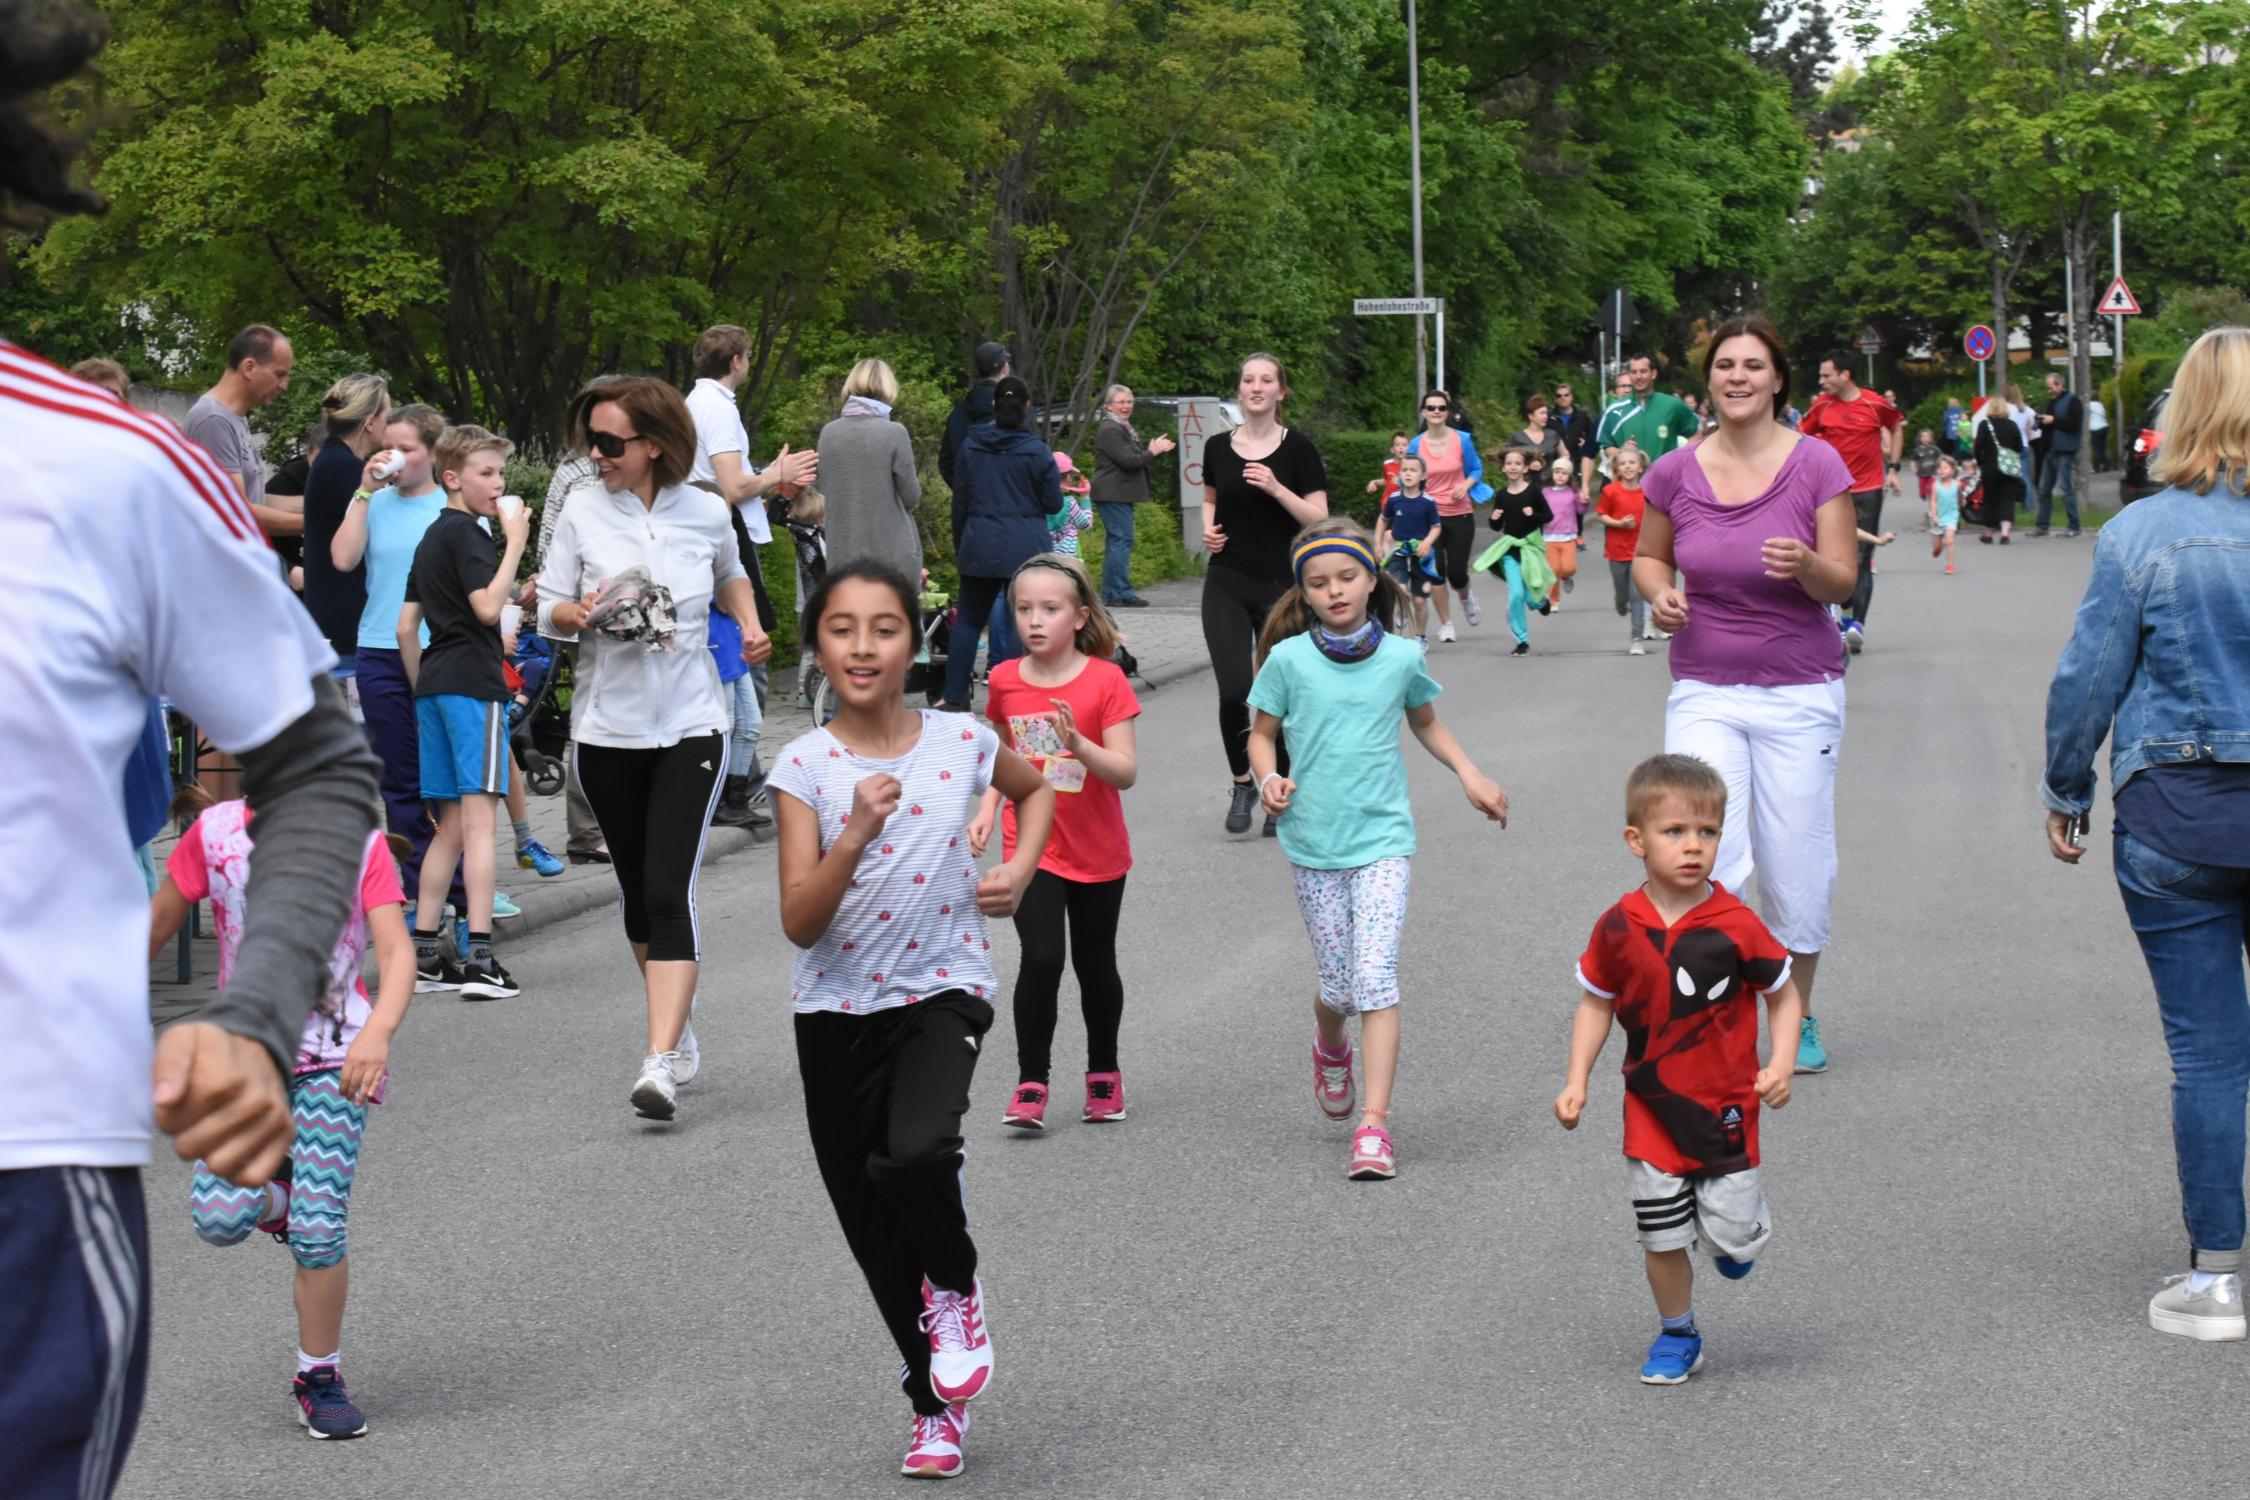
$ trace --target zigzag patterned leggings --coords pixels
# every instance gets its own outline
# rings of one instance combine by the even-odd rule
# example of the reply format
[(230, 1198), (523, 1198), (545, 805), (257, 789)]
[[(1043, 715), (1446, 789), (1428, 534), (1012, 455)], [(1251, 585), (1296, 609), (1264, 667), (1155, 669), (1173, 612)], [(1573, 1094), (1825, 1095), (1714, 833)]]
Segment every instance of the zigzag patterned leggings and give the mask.
[[(340, 1264), (347, 1252), (348, 1203), (366, 1123), (366, 1110), (343, 1094), (336, 1070), (296, 1077), (290, 1090), (295, 1131), (290, 1157), (287, 1217), (289, 1247), (299, 1265), (313, 1270)], [(266, 1219), (267, 1189), (239, 1187), (216, 1176), (199, 1159), (191, 1188), (191, 1214), (196, 1233), (208, 1243), (225, 1246), (241, 1243)]]

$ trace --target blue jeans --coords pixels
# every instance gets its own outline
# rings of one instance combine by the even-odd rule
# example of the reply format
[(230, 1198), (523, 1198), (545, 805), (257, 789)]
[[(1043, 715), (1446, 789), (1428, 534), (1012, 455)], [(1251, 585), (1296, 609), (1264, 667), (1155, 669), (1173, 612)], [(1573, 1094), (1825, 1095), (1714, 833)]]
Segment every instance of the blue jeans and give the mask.
[(1130, 577), (1130, 562), (1135, 533), (1135, 505), (1130, 502), (1098, 502), (1095, 507), (1105, 534), (1105, 540), (1100, 592), (1103, 602), (1115, 602), (1133, 597), (1135, 592)]
[(2075, 483), (2077, 455), (2073, 453), (2048, 453), (2042, 457), (2039, 466), (2036, 523), (2041, 528), (2048, 527), (2058, 478), (2061, 483), (2068, 526), (2074, 531), (2081, 527)]
[(2213, 1271), (2237, 1270), (2245, 1236), (2246, 1100), (2250, 1100), (2250, 990), (2245, 981), (2245, 945), (2250, 933), (2250, 868), (2197, 865), (2175, 859), (2119, 831), (2114, 844), (2115, 867), (2123, 901), (2152, 977), (2174, 1072), (2172, 1107), (2177, 1165), (2194, 1268)]
[(987, 657), (987, 669), (1020, 654), (1007, 605), (1008, 579), (966, 576), (960, 579), (955, 623), (948, 645), (945, 702), (969, 705), (979, 641), (989, 625), (990, 641)]
[(723, 685), (731, 703), (731, 724), (728, 740), (726, 775), (746, 777), (750, 774), (762, 725), (762, 710), (755, 677), (752, 671), (746, 671), (731, 683)]

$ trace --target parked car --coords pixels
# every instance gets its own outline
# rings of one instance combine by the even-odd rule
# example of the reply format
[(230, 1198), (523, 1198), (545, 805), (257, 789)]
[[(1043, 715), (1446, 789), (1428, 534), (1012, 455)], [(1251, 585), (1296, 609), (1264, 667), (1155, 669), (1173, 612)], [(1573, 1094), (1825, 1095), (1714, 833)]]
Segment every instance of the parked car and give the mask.
[(2152, 400), (2142, 417), (2138, 429), (2123, 447), (2123, 465), (2120, 481), (2120, 503), (2125, 506), (2167, 488), (2150, 474), (2151, 464), (2164, 439), (2163, 418), (2169, 395), (2168, 388)]

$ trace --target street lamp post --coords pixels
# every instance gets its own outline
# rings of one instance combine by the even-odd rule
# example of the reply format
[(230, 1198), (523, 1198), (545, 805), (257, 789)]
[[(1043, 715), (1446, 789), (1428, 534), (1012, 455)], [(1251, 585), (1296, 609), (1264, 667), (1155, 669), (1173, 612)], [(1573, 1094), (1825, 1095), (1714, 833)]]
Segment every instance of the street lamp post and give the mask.
[[(1416, 0), (1405, 0), (1408, 37), (1412, 212), (1413, 294), (1417, 299), (1425, 296), (1420, 122), (1419, 117), (1418, 17)], [(1416, 400), (1427, 390), (1428, 327), (1425, 317), (1418, 313), (1415, 318), (1416, 338)]]

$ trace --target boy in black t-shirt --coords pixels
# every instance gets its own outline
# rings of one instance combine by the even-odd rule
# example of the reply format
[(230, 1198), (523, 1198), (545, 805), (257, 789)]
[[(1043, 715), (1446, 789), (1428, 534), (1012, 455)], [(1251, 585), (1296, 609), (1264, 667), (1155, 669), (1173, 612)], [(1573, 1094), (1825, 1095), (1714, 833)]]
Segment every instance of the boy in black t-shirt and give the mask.
[[(529, 514), (519, 501), (504, 511), (499, 506), (511, 443), (478, 426), (456, 426), (443, 432), (432, 453), (448, 504), (427, 529), (414, 554), (398, 627), (403, 663), (417, 700), (421, 796), (437, 806), (437, 830), (423, 861), (416, 914), (417, 991), (457, 989), (467, 998), (506, 998), (520, 990), (492, 953), (497, 807), (508, 788), (507, 702), (499, 623), (528, 539)], [(439, 922), (458, 860), (468, 900), (469, 947), (466, 963), (456, 965), (449, 944), (440, 944)], [(497, 556), (487, 525), (498, 514), (506, 549)], [(430, 646), (419, 647), (419, 630), (428, 622)]]

